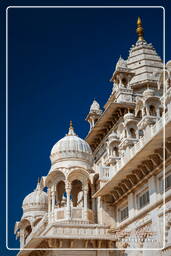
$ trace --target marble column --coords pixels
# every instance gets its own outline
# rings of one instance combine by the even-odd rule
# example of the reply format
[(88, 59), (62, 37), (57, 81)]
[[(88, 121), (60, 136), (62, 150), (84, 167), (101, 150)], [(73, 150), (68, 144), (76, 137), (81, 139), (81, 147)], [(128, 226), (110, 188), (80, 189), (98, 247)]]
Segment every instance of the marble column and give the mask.
[[(154, 208), (156, 209), (151, 210), (150, 214), (151, 216), (152, 223), (151, 230), (153, 232), (153, 236), (151, 237), (154, 239), (153, 246), (154, 244), (154, 248), (159, 248), (164, 246), (163, 243), (163, 239), (161, 230), (159, 217), (158, 214), (158, 209)], [(157, 183), (156, 176), (153, 175), (153, 176), (149, 178), (148, 183), (149, 190), (150, 204), (152, 205), (156, 203), (157, 201)]]
[(20, 248), (23, 248), (24, 246), (25, 241), (24, 234), (24, 229), (20, 229)]
[(95, 188), (93, 183), (91, 186), (91, 193), (92, 203), (92, 208), (94, 215), (94, 220), (96, 223), (96, 200), (97, 199), (93, 198), (92, 197), (95, 193)]
[(132, 193), (131, 192), (128, 196), (128, 205), (129, 217), (132, 217), (132, 219), (135, 215), (135, 209), (134, 198), (134, 194)]
[(52, 202), (52, 213), (54, 211), (55, 207), (55, 185), (53, 185), (51, 190)]
[(71, 185), (68, 181), (65, 185), (66, 189), (65, 187), (66, 190), (67, 198), (66, 213), (65, 217), (66, 215), (66, 219), (70, 219), (71, 217), (71, 208), (70, 201), (71, 189)]
[(88, 207), (87, 203), (88, 197), (88, 186), (85, 186), (84, 189), (84, 219), (87, 220), (88, 218)]
[(49, 187), (48, 190), (48, 212), (51, 212), (51, 191)]
[(156, 177), (153, 175), (148, 181), (149, 190), (150, 204), (152, 204), (156, 203), (157, 199), (157, 190)]

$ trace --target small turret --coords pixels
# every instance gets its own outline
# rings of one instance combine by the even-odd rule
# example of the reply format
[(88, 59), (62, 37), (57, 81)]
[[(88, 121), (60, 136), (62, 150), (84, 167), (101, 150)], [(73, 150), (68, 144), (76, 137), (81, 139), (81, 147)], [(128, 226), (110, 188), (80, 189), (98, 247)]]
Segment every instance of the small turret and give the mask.
[(114, 87), (116, 88), (117, 91), (119, 88), (128, 88), (130, 82), (134, 75), (134, 74), (127, 66), (127, 61), (125, 60), (120, 56), (120, 57), (116, 65), (115, 70), (110, 81), (114, 83)]
[(98, 119), (101, 115), (102, 113), (102, 109), (101, 111), (100, 106), (98, 102), (94, 99), (92, 104), (90, 108), (89, 114), (87, 115), (86, 120), (89, 122), (90, 126), (90, 131), (93, 128)]

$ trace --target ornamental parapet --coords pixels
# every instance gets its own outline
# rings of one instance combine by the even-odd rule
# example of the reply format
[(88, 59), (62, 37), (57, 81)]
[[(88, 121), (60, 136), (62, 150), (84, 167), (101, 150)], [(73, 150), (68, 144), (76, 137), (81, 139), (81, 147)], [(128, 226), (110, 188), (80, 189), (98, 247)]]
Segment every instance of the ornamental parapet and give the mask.
[[(114, 167), (110, 169), (110, 173), (109, 176), (110, 178), (118, 172), (125, 165), (141, 150), (142, 150), (149, 141), (159, 132), (163, 129), (164, 118), (162, 118), (156, 122), (152, 127), (147, 127), (144, 131), (144, 136), (140, 138), (138, 142), (134, 144), (135, 145), (131, 148), (126, 148), (126, 149), (121, 160), (118, 161)], [(166, 121), (171, 121), (171, 115), (169, 118), (168, 113), (166, 113), (165, 120)]]
[(50, 223), (63, 222), (67, 220), (68, 223), (68, 220), (71, 223), (79, 222), (84, 223), (94, 223), (94, 214), (92, 210), (91, 209), (87, 209), (87, 219), (85, 219), (85, 212), (84, 208), (78, 207), (71, 207), (71, 216), (70, 220), (67, 219), (67, 208), (65, 207), (61, 208), (55, 208), (53, 212), (49, 212), (48, 215), (48, 223)]
[(99, 172), (99, 180), (102, 181), (106, 181), (110, 179), (110, 175), (111, 171), (109, 170), (113, 167), (99, 166), (98, 170)]
[[(100, 169), (100, 179), (106, 181), (110, 182), (110, 180), (114, 178), (116, 174), (120, 172), (120, 170), (124, 168), (140, 151), (142, 151), (145, 146), (149, 144), (149, 142), (153, 140), (155, 136), (156, 136), (162, 131), (165, 124), (166, 130), (166, 135), (169, 134), (168, 132), (170, 128), (171, 118), (171, 104), (169, 104), (167, 108), (168, 108), (168, 110), (163, 117), (156, 121), (154, 125), (149, 127), (149, 126), (144, 129), (144, 136), (140, 138), (138, 142), (134, 144), (134, 146), (130, 148), (126, 148), (120, 160), (117, 161), (115, 165), (109, 168), (110, 167), (104, 167)], [(100, 195), (101, 193), (99, 191), (103, 190), (103, 187), (100, 190), (96, 192), (95, 197)], [(106, 183), (102, 186), (107, 186), (108, 186), (108, 182), (106, 185)], [(163, 141), (162, 136), (164, 135), (161, 135), (161, 142)]]

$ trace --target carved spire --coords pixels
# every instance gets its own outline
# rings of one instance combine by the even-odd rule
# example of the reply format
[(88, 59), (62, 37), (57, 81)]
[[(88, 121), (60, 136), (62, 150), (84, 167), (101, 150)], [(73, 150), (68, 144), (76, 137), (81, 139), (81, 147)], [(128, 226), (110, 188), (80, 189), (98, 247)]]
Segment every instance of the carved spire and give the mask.
[(144, 30), (142, 26), (142, 22), (140, 17), (138, 17), (137, 23), (137, 27), (136, 31), (138, 36), (138, 41), (140, 41), (144, 40), (143, 34), (144, 36)]
[(73, 126), (72, 121), (70, 121), (70, 125), (69, 130), (67, 136), (75, 136), (77, 134), (75, 134)]

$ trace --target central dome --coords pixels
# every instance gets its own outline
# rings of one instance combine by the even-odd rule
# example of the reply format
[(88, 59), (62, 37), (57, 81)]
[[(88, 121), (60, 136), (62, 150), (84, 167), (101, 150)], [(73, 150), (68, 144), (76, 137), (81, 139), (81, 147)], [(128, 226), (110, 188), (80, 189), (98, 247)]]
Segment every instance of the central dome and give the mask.
[(70, 126), (68, 134), (63, 138), (56, 143), (52, 148), (50, 157), (52, 164), (58, 162), (66, 160), (75, 159), (77, 159), (82, 160), (87, 162), (92, 163), (92, 151), (88, 143), (76, 135), (73, 128), (72, 123), (73, 122), (70, 122)]

